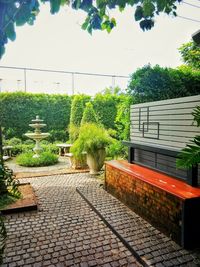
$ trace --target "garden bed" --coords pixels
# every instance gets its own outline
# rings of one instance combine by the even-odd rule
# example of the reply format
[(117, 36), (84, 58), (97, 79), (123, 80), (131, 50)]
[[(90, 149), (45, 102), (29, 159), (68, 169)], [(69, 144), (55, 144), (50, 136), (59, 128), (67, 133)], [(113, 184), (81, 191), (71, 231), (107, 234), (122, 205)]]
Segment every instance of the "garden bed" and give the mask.
[(21, 194), (21, 198), (17, 200), (16, 201), (16, 202), (10, 204), (1, 210), (2, 214), (6, 214), (18, 212), (34, 210), (37, 210), (37, 200), (33, 189), (30, 183), (22, 183), (24, 184), (19, 184), (18, 188)]

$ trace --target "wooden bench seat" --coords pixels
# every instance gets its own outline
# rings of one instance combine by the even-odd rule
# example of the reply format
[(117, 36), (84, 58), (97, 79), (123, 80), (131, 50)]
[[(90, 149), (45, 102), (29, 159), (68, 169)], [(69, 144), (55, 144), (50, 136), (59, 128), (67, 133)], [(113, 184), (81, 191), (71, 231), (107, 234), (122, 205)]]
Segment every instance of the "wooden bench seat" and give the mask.
[(200, 247), (200, 219), (199, 215), (200, 207), (200, 188), (191, 186), (179, 180), (154, 170), (135, 164), (131, 164), (125, 161), (112, 160), (114, 161), (106, 162), (106, 176), (105, 180), (106, 190), (126, 204), (137, 213), (185, 248)]
[(118, 169), (122, 170), (126, 173), (133, 175), (134, 177), (144, 181), (145, 182), (157, 187), (163, 190), (180, 198), (184, 199), (188, 199), (198, 197), (200, 197), (200, 188), (193, 187), (189, 185), (184, 182), (154, 170), (150, 169), (149, 168), (140, 166), (136, 164), (131, 164), (123, 160), (119, 161), (115, 161), (107, 162), (108, 165), (113, 166)]

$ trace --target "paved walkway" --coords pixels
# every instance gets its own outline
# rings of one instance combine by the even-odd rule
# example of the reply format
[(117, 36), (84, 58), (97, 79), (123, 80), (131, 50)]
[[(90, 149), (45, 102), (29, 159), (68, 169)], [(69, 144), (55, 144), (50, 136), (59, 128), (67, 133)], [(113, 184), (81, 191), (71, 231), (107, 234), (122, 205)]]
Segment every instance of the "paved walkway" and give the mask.
[(36, 266), (58, 266), (62, 267), (67, 266), (103, 266), (107, 267), (124, 266), (154, 266), (158, 267), (169, 266), (200, 266), (200, 263), (194, 254), (181, 248), (168, 238), (162, 234), (117, 200), (100, 188), (96, 180), (88, 174), (73, 174), (41, 177), (28, 179), (21, 179), (21, 182), (25, 182), (30, 181), (35, 189), (39, 202), (39, 211), (35, 212), (28, 212), (6, 216), (6, 225), (8, 232), (7, 247), (5, 253), (4, 266), (14, 267), (15, 266), (27, 267)]
[(21, 182), (30, 181), (34, 188), (38, 197), (39, 203), (39, 211), (22, 213), (6, 216), (6, 227), (8, 232), (7, 247), (5, 253), (4, 266), (14, 267), (15, 266), (25, 267), (54, 266), (79, 266), (83, 267), (90, 266), (103, 266), (107, 267), (124, 266), (141, 266), (127, 248), (123, 244), (102, 221), (99, 217), (89, 206), (76, 191), (76, 186), (87, 185), (97, 185), (94, 178), (90, 178), (89, 174), (72, 174), (70, 175), (64, 175), (50, 176), (27, 179), (22, 179)]

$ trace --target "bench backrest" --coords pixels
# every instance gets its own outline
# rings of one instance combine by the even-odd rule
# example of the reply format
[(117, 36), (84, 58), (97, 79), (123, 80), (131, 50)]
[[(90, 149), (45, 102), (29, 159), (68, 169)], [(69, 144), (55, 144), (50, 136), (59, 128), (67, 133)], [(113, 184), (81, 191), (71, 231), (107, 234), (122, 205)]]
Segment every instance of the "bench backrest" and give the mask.
[[(137, 148), (134, 144), (134, 149), (129, 152), (135, 155), (128, 155), (135, 162), (154, 168), (184, 180), (188, 180), (189, 176), (193, 175), (187, 171), (178, 169), (176, 167), (176, 156), (172, 156), (164, 152), (165, 151), (174, 151), (178, 153), (195, 135), (200, 135), (200, 128), (195, 125), (193, 121), (192, 111), (196, 106), (200, 106), (200, 95), (195, 96), (159, 101), (139, 104), (131, 106), (130, 118), (131, 122), (130, 135), (130, 143), (137, 144)], [(152, 149), (158, 147), (157, 151), (153, 151)], [(164, 153), (159, 153), (159, 150), (163, 150)], [(200, 183), (200, 170), (198, 175)]]

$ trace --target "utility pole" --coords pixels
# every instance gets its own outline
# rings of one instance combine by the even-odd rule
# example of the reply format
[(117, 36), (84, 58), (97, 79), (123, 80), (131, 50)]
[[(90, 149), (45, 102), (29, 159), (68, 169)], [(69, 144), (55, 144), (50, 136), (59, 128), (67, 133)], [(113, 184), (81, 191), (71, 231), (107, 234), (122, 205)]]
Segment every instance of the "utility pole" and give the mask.
[(24, 68), (24, 91), (27, 92), (27, 83), (26, 72), (26, 68)]
[(72, 73), (72, 95), (74, 95), (74, 73)]
[(3, 79), (1, 77), (0, 79), (0, 94), (2, 91), (2, 83)]

